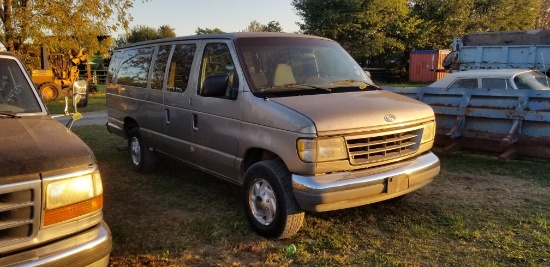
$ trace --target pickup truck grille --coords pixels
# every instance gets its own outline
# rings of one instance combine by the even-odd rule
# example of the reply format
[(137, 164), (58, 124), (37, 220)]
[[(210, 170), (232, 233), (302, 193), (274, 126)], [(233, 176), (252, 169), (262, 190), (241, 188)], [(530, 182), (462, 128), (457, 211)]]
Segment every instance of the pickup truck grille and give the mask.
[(5, 186), (0, 186), (0, 244), (22, 242), (32, 238), (38, 230), (38, 219), (40, 200), (40, 182), (28, 182)]
[(346, 139), (351, 165), (359, 165), (385, 161), (415, 153), (418, 148), (422, 132), (422, 128), (409, 129), (396, 130), (388, 132), (377, 133), (352, 136), (347, 136)]

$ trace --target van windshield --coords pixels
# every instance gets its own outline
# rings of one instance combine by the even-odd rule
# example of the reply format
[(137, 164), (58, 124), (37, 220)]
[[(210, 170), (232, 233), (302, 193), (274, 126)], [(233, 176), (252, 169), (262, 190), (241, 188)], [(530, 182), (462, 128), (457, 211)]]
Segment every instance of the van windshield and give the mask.
[(351, 91), (364, 89), (368, 87), (374, 87), (372, 81), (350, 55), (339, 45), (334, 41), (310, 38), (290, 37), (259, 37), (255, 38), (240, 38), (236, 40), (236, 48), (251, 90), (254, 94), (286, 95), (290, 92), (298, 92), (302, 93), (306, 91), (310, 94)]
[(19, 113), (36, 113), (41, 112), (41, 108), (32, 88), (30, 85), (18, 63), (14, 60), (10, 58), (0, 58), (0, 117), (18, 114)]

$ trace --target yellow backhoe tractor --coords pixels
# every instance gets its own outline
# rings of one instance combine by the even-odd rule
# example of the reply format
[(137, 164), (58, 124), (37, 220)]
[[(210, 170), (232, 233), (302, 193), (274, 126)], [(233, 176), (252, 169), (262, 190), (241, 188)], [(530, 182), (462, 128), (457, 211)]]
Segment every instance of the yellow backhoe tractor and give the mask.
[[(60, 97), (71, 95), (71, 89), (74, 82), (78, 80), (80, 71), (80, 68), (85, 68), (87, 72), (87, 82), (91, 81), (91, 71), (90, 64), (94, 64), (89, 59), (88, 55), (84, 54), (84, 48), (77, 52), (76, 50), (72, 49), (68, 52), (68, 57), (61, 54), (53, 54), (49, 56), (44, 45), (41, 50), (41, 61), (42, 69), (32, 70), (32, 80), (39, 89), (42, 99), (46, 101)], [(50, 68), (50, 62), (53, 66)]]

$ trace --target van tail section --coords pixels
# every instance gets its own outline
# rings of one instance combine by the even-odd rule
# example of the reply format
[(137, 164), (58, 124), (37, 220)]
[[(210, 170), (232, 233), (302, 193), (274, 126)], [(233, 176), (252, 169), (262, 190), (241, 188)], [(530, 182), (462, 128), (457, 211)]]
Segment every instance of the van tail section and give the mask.
[(550, 30), (529, 30), (527, 31), (508, 31), (492, 32), (474, 33), (466, 35), (461, 38), (457, 37), (453, 38), (452, 51), (444, 61), (444, 68), (453, 71), (460, 71), (478, 69), (528, 69), (537, 70), (550, 75)]

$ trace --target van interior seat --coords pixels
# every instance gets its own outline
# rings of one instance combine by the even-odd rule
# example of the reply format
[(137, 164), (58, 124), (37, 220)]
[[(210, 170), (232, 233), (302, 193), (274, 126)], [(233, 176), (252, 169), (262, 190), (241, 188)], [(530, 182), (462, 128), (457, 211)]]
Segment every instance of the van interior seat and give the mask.
[(275, 70), (273, 80), (273, 84), (274, 86), (297, 83), (296, 82), (292, 70), (290, 66), (286, 64), (278, 64)]
[(250, 72), (250, 76), (252, 80), (255, 87), (258, 88), (264, 88), (268, 86), (268, 84), (266, 76), (261, 72)]

